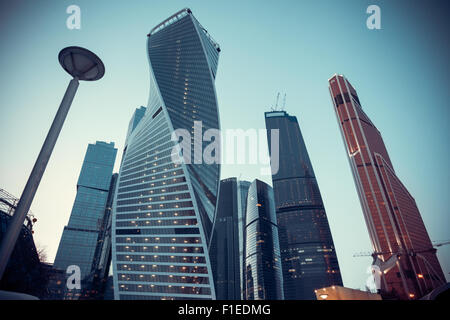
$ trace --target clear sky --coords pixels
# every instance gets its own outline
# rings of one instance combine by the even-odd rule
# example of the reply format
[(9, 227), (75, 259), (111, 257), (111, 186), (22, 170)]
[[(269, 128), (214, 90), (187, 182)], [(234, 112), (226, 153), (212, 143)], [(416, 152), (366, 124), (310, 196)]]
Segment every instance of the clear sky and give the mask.
[[(74, 44), (88, 48), (100, 56), (106, 67), (105, 77), (99, 81), (81, 84), (33, 203), (32, 210), (38, 219), (34, 229), (37, 245), (46, 248), (49, 262), (53, 261), (64, 226), (68, 221), (76, 192), (76, 184), (88, 143), (113, 140), (119, 150), (115, 171), (119, 170), (120, 157), (129, 120), (135, 108), (148, 103), (149, 73), (146, 52), (146, 35), (151, 28), (181, 8), (190, 7), (196, 17), (222, 47), (216, 84), (222, 128), (264, 128), (264, 112), (274, 105), (277, 92), (287, 93), (285, 110), (298, 118), (325, 204), (345, 286), (359, 288), (364, 285), (371, 257), (352, 257), (355, 252), (369, 251), (371, 247), (345, 150), (327, 87), (327, 80), (335, 73), (344, 74), (357, 90), (364, 110), (382, 133), (397, 174), (415, 198), (432, 240), (449, 240), (450, 217), (449, 148), (450, 55), (448, 1), (304, 0), (253, 1), (171, 0), (97, 1), (76, 0), (66, 1), (0, 1), (0, 112), (1, 126), (0, 187), (19, 197), (70, 79), (58, 64), (57, 54), (63, 48)], [(257, 177), (271, 184), (270, 176), (260, 176), (258, 166), (222, 166), (222, 178), (241, 175), (242, 179), (252, 180)], [(66, 29), (67, 8), (71, 3), (81, 7), (81, 30)], [(381, 7), (381, 30), (368, 30), (366, 9), (372, 3)], [(450, 269), (450, 245), (437, 251), (448, 280)]]

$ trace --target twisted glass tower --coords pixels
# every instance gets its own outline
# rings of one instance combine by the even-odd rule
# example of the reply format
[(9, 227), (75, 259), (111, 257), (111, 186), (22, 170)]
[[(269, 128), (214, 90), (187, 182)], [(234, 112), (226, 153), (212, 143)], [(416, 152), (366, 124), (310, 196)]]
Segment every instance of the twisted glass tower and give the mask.
[(194, 133), (194, 126), (201, 120), (203, 130), (219, 129), (217, 102), (214, 84), (220, 47), (194, 17), (189, 9), (183, 9), (156, 26), (148, 35), (148, 51), (150, 70), (150, 96), (145, 114), (128, 133), (120, 170), (113, 215), (113, 258), (115, 299), (214, 299), (215, 295), (208, 249), (218, 190), (220, 167), (217, 163), (209, 164), (189, 162), (175, 163), (170, 156), (177, 141), (171, 139), (174, 130), (185, 129), (191, 134), (190, 144), (204, 147), (203, 138)]

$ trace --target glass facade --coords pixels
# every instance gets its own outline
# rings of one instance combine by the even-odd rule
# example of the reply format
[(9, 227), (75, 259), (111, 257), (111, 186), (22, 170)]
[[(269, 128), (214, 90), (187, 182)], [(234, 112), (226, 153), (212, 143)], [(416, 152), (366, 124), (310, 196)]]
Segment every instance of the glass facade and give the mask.
[(250, 183), (246, 181), (240, 181), (235, 178), (221, 180), (218, 202), (210, 248), (210, 255), (214, 278), (217, 300), (242, 300), (243, 255), (243, 232), (246, 202), (246, 197)]
[(274, 195), (273, 190), (270, 186), (259, 180), (254, 180), (250, 186), (248, 193), (244, 234), (245, 235), (244, 266), (244, 300), (284, 300), (282, 269), (281, 264), (279, 240), (278, 228), (276, 218)]
[(279, 227), (282, 264), (283, 270), (285, 300), (316, 300), (315, 289), (342, 284), (339, 266), (327, 217), (318, 185), (296, 117), (290, 115), (284, 111), (265, 112), (266, 127), (268, 131), (269, 150), (271, 150), (271, 129), (279, 129), (279, 170), (272, 178), (275, 197), (277, 221)]
[(87, 294), (88, 298), (99, 300), (103, 299), (104, 294), (107, 287), (106, 283), (108, 279), (111, 262), (112, 225), (112, 208), (116, 185), (117, 185), (118, 173), (112, 175), (104, 216), (98, 237), (96, 250), (95, 251), (92, 267), (92, 278), (88, 280), (92, 284), (89, 293)]
[(141, 120), (144, 116), (146, 111), (146, 107), (142, 106), (141, 107), (136, 109), (129, 123), (127, 134), (127, 140), (128, 138), (137, 126)]
[(363, 110), (358, 96), (355, 90), (345, 77), (341, 75), (334, 75), (329, 81), (330, 92), (353, 174), (374, 252), (381, 261), (386, 261), (394, 255), (398, 257), (395, 266), (382, 277), (381, 286), (382, 294), (403, 299), (416, 299), (422, 297), (433, 289), (445, 283), (445, 278), (417, 206), (415, 200), (396, 175), (381, 135), (378, 130)]
[[(81, 274), (81, 278), (85, 279), (91, 276), (92, 269), (99, 236), (102, 230), (102, 226), (104, 222), (105, 211), (111, 182), (113, 168), (117, 151), (114, 147), (114, 143), (107, 143), (97, 141), (96, 144), (89, 144), (77, 184), (77, 193), (68, 224), (64, 229), (55, 259), (54, 263), (54, 267), (61, 270), (66, 270), (69, 265), (76, 265), (80, 267)], [(75, 297), (69, 293), (66, 298)]]
[(115, 202), (113, 208), (113, 258), (115, 299), (125, 300), (134, 299), (215, 299), (215, 293), (208, 250), (217, 197), (220, 169), (219, 164), (174, 163), (171, 156), (175, 143), (171, 138), (174, 129), (185, 129), (190, 132), (194, 143), (194, 121), (201, 121), (204, 129), (219, 129), (219, 123), (214, 81), (220, 49), (188, 9), (183, 9), (156, 26), (148, 35), (148, 51), (150, 70), (150, 94), (146, 113), (128, 137), (120, 170)]
[(239, 203), (238, 210), (238, 218), (239, 240), (239, 262), (240, 278), (241, 298), (243, 301), (244, 297), (244, 264), (245, 238), (244, 233), (246, 217), (247, 198), (249, 187), (250, 189), (251, 182), (242, 180), (237, 180), (237, 191), (238, 205)]

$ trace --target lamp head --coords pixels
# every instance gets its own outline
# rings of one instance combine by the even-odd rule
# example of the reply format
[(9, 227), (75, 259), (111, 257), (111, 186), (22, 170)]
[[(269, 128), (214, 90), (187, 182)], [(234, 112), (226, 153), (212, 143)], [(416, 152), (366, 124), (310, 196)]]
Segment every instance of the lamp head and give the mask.
[(67, 47), (61, 50), (58, 56), (59, 61), (62, 67), (71, 75), (75, 78), (76, 77), (80, 80), (90, 81), (94, 81), (99, 79), (103, 77), (105, 70), (104, 64), (99, 57), (92, 52), (86, 49), (81, 47), (71, 46), (72, 47)]

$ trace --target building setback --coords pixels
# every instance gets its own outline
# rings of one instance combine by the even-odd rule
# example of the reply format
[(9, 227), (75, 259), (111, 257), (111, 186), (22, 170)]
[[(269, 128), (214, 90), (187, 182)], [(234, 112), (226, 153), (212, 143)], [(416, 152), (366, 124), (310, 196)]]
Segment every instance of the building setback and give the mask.
[(275, 198), (277, 222), (279, 227), (281, 256), (283, 272), (285, 300), (316, 300), (315, 289), (342, 284), (339, 266), (333, 241), (326, 213), (318, 185), (298, 123), (297, 118), (284, 111), (265, 112), (266, 128), (268, 132), (269, 151), (271, 148), (271, 129), (279, 129), (279, 169), (272, 177)]
[(244, 300), (284, 300), (283, 286), (278, 229), (276, 220), (275, 205), (273, 190), (270, 186), (263, 182), (256, 179), (251, 183), (248, 193), (244, 234), (245, 238), (244, 263)]
[[(96, 144), (89, 144), (84, 160), (77, 184), (77, 193), (68, 224), (64, 229), (55, 259), (53, 267), (65, 271), (68, 266), (75, 265), (80, 268), (82, 284), (82, 290), (91, 285), (90, 281), (93, 277), (95, 254), (98, 245), (99, 237), (103, 234), (102, 229), (105, 222), (105, 213), (109, 192), (111, 187), (112, 173), (117, 151), (114, 147), (114, 143), (108, 143), (97, 141)], [(65, 295), (65, 299), (77, 299), (81, 297), (81, 292), (68, 290)]]
[(214, 83), (220, 49), (218, 45), (194, 17), (190, 9), (183, 9), (154, 27), (148, 35), (147, 44), (150, 69), (150, 94), (145, 114), (130, 133), (126, 140), (113, 210), (113, 245), (112, 250), (114, 289), (115, 299), (125, 300), (148, 299), (215, 299), (215, 293), (208, 249), (218, 193), (220, 170), (219, 164), (201, 164), (173, 161), (171, 156), (177, 141), (172, 141), (172, 134), (177, 129), (183, 129), (192, 135), (190, 142), (194, 143), (194, 121), (202, 121), (203, 130), (219, 129), (218, 109)]
[(381, 280), (381, 291), (382, 295), (404, 299), (415, 299), (420, 298), (441, 285), (445, 283), (445, 278), (417, 206), (415, 200), (397, 176), (395, 172), (381, 135), (373, 123), (363, 110), (358, 95), (353, 87), (343, 75), (334, 75), (329, 81), (329, 89), (344, 142), (372, 244), (376, 259), (375, 264), (382, 266), (392, 264), (392, 269), (387, 269)]
[(210, 246), (210, 255), (213, 273), (216, 292), (216, 298), (219, 300), (242, 300), (243, 254), (243, 231), (245, 215), (246, 201), (246, 197), (250, 183), (246, 181), (240, 181), (236, 178), (228, 178), (220, 181), (219, 195), (216, 214), (215, 217), (213, 233)]

